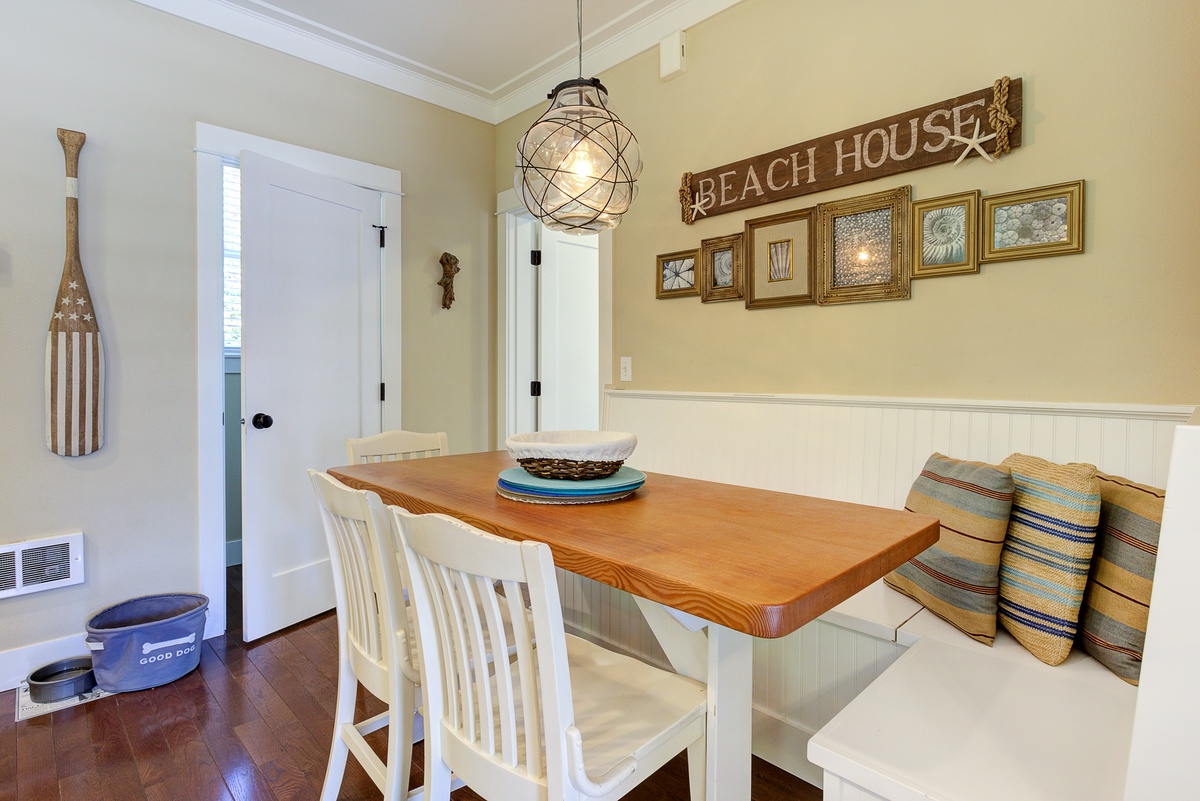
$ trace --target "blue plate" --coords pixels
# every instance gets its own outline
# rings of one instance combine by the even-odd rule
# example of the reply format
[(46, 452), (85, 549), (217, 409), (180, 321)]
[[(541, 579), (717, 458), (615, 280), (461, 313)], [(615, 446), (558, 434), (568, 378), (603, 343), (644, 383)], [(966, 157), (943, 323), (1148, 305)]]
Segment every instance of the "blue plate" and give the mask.
[(527, 493), (535, 493), (546, 497), (589, 496), (609, 494), (638, 488), (646, 481), (646, 475), (640, 471), (623, 465), (614, 475), (605, 478), (579, 481), (560, 479), (547, 479), (533, 476), (520, 467), (507, 469), (500, 473), (498, 485), (507, 489)]

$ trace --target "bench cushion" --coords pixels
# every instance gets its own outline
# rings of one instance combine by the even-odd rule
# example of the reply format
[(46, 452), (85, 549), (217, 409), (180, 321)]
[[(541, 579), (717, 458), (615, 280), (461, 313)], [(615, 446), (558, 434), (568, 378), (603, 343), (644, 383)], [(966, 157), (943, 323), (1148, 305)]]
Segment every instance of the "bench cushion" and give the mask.
[(1015, 491), (1008, 531), (1001, 559), (999, 619), (1006, 629), (1037, 658), (1050, 665), (1060, 664), (1070, 652), (1077, 633), (1080, 609), (1092, 559), (1100, 508), (1099, 486), (1095, 466), (1083, 464), (1058, 465), (1033, 456), (1013, 454), (1001, 464), (1011, 470)]
[(1139, 680), (1149, 606), (1165, 497), (1163, 490), (1136, 483), (1123, 478), (1100, 473), (1101, 513), (1096, 549), (1084, 603), (1082, 626), (1083, 644), (1088, 653), (1126, 681), (1136, 685)]
[(1028, 657), (1020, 662), (997, 657), (994, 651), (960, 638), (961, 645), (927, 637), (913, 646), (811, 739), (807, 751), (810, 761), (879, 797), (901, 801), (1060, 801), (1067, 799), (1122, 801), (1137, 690), (1096, 665), (1099, 676), (1051, 668)]
[(914, 599), (974, 639), (990, 645), (995, 637), (999, 579), (999, 566), (1013, 499), (1013, 482), (1008, 470), (981, 463), (957, 460), (935, 453), (928, 460), (912, 487), (905, 505), (906, 510), (938, 517), (942, 526), (938, 542), (885, 577), (888, 586)]

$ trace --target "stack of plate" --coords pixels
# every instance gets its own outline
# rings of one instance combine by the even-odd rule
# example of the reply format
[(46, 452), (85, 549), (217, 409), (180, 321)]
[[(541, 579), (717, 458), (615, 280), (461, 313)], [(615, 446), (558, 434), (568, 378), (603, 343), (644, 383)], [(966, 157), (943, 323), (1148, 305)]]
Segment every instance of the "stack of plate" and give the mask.
[(646, 474), (623, 465), (615, 474), (604, 478), (579, 481), (540, 478), (530, 474), (520, 467), (504, 470), (499, 475), (497, 491), (502, 497), (521, 502), (543, 504), (580, 504), (604, 502), (626, 497), (641, 486), (646, 480)]

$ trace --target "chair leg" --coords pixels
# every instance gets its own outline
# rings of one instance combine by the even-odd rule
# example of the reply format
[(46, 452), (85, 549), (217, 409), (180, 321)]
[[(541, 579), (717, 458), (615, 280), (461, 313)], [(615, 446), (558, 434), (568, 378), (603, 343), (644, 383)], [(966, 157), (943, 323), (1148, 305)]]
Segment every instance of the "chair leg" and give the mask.
[(338, 680), (338, 692), (333, 725), (333, 735), (328, 765), (319, 801), (336, 801), (342, 782), (349, 750), (341, 734), (343, 724), (353, 722), (357, 689), (357, 680), (351, 671), (348, 661), (340, 660)]
[(441, 757), (440, 752), (440, 732), (434, 732), (429, 730), (440, 725), (438, 721), (430, 722), (426, 721), (424, 756), (424, 781), (422, 801), (449, 801), (453, 778), (451, 771)]
[(690, 801), (705, 801), (706, 781), (706, 757), (707, 745), (704, 737), (689, 745), (687, 751)]
[(407, 798), (410, 778), (413, 740), (413, 721), (415, 713), (415, 687), (412, 683), (404, 680), (389, 719), (387, 757), (387, 785), (384, 789), (384, 798), (388, 801), (400, 801)]

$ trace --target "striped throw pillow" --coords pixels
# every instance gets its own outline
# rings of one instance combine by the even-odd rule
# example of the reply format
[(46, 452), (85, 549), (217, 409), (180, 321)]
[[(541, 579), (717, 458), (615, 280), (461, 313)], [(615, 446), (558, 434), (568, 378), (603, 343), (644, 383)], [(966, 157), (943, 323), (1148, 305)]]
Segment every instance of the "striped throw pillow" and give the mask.
[(1094, 465), (1078, 464), (1059, 465), (1034, 457), (1014, 453), (1001, 464), (1011, 469), (1015, 490), (1011, 518), (1000, 566), (999, 621), (1025, 648), (1050, 666), (1059, 664), (1068, 657), (1077, 633), (1080, 610), (1094, 550), (1100, 507), (1099, 483)]
[(941, 525), (939, 542), (885, 577), (886, 584), (917, 601), (971, 637), (990, 646), (995, 638), (999, 579), (998, 571), (1013, 498), (1013, 482), (1008, 470), (976, 462), (960, 461), (935, 453), (928, 460), (909, 493), (905, 506), (906, 510), (938, 517)]
[(1098, 539), (1084, 603), (1082, 629), (1082, 644), (1086, 651), (1122, 679), (1134, 685), (1138, 684), (1165, 497), (1163, 490), (1135, 483), (1124, 478), (1099, 473), (1101, 505)]

